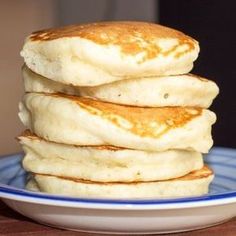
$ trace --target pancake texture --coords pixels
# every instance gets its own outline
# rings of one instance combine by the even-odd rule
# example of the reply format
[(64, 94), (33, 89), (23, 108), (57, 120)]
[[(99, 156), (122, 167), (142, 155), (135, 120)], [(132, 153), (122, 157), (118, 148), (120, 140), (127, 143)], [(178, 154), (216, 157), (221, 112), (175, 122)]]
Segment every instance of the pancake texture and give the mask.
[(23, 160), (23, 166), (25, 170), (30, 172), (44, 174), (69, 177), (99, 182), (122, 182), (145, 181), (163, 180), (167, 179), (176, 178), (187, 174), (195, 170), (201, 169), (203, 166), (203, 159), (201, 153), (181, 150), (170, 150), (163, 152), (148, 152), (137, 150), (128, 149), (111, 146), (75, 146), (62, 144), (46, 141), (34, 135), (27, 131), (20, 136), (19, 139), (25, 153), (25, 156)]
[(23, 65), (22, 69), (22, 73), (24, 82), (24, 86), (25, 92), (30, 92), (49, 93), (62, 93), (71, 95), (80, 96), (80, 91), (79, 87), (70, 85), (68, 85), (54, 81), (35, 73), (31, 70), (25, 65)]
[(196, 151), (206, 153), (212, 145), (211, 130), (211, 125), (215, 122), (216, 118), (215, 114), (211, 111), (199, 108), (187, 107), (140, 108), (138, 107), (124, 106), (98, 101), (91, 99), (59, 94), (49, 94), (29, 93), (24, 96), (23, 102), (20, 105), (20, 109), (19, 116), (23, 124), (34, 133), (47, 140), (62, 143), (76, 145), (110, 145), (134, 149), (152, 151), (163, 151), (171, 149), (182, 149)]
[(163, 181), (147, 182), (119, 183), (100, 183), (88, 181), (83, 181), (76, 179), (72, 179), (46, 175), (42, 175), (34, 173), (26, 188), (33, 191), (40, 191), (50, 193), (78, 197), (115, 198), (152, 198), (177, 197), (197, 196), (208, 193), (208, 187), (213, 178), (213, 173), (208, 167), (204, 166), (201, 170), (195, 171), (185, 176), (176, 179)]
[(66, 26), (61, 28), (38, 31), (31, 34), (26, 40), (21, 54), (27, 66), (33, 71), (52, 80), (66, 84), (78, 86), (94, 86), (132, 78), (138, 78), (154, 76), (175, 75), (188, 73), (193, 68), (193, 63), (198, 56), (199, 50), (199, 46), (197, 41), (179, 31), (152, 23), (120, 21), (122, 22), (104, 22), (79, 25)]
[(72, 95), (89, 97), (113, 103), (137, 106), (155, 107), (174, 106), (189, 106), (207, 108), (211, 105), (213, 100), (217, 95), (219, 91), (218, 87), (214, 82), (201, 77), (190, 74), (183, 75), (169, 76), (156, 77), (133, 79), (123, 80), (99, 86), (94, 86), (80, 87), (67, 85), (50, 80), (31, 71), (27, 66), (23, 66), (23, 70), (24, 83), (26, 92), (57, 93), (59, 92)]

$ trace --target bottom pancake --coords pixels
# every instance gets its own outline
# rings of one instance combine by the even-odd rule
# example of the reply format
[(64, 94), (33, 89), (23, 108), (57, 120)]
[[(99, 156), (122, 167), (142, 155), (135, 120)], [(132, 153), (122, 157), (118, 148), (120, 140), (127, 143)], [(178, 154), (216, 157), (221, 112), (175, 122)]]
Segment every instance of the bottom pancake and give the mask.
[(202, 195), (207, 193), (210, 182), (213, 180), (213, 173), (206, 165), (200, 170), (194, 171), (189, 174), (179, 178), (163, 181), (143, 182), (123, 183), (119, 182), (115, 183), (103, 183), (88, 181), (84, 181), (77, 179), (72, 179), (61, 177), (37, 174), (33, 174), (26, 187), (28, 190), (46, 192), (52, 194), (57, 194), (78, 197), (120, 198), (155, 198), (176, 197), (197, 196)]

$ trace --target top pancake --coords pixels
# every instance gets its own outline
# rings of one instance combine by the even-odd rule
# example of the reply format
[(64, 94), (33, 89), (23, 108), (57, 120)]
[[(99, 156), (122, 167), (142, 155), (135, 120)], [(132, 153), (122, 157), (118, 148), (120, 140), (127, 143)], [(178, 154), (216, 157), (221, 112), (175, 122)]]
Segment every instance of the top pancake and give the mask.
[[(30, 40), (35, 41), (47, 41), (62, 38), (69, 37), (78, 37), (90, 40), (97, 44), (104, 45), (116, 45), (120, 47), (121, 51), (125, 54), (130, 55), (134, 55), (140, 53), (145, 53), (143, 60), (152, 59), (159, 55), (165, 56), (173, 52), (175, 53), (175, 57), (179, 57), (183, 54), (189, 52), (195, 48), (195, 44), (193, 39), (187, 36), (180, 32), (160, 25), (148, 23), (136, 22), (105, 22), (103, 23), (97, 23), (82, 25), (74, 25), (63, 27), (56, 29), (52, 29), (39, 31), (35, 32), (30, 36)], [(158, 39), (174, 39), (178, 40), (178, 45), (172, 47), (167, 51), (163, 51), (161, 46), (154, 42)], [(180, 52), (176, 52), (176, 47), (180, 46), (185, 44), (189, 45), (187, 50)]]
[(193, 62), (197, 57), (199, 51), (199, 47), (197, 41), (178, 31), (156, 24), (141, 22), (127, 22), (104, 22), (80, 25), (75, 25), (54, 29), (43, 30), (32, 33), (27, 39), (21, 54), (23, 56), (28, 67), (37, 73), (53, 80), (69, 84), (81, 86), (92, 86), (129, 78), (182, 74), (189, 72), (192, 68)]

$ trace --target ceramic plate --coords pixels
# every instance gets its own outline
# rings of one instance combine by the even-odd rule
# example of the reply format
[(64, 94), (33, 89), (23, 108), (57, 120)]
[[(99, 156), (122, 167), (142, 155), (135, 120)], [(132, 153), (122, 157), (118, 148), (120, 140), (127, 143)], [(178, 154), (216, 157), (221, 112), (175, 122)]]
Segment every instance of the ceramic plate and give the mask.
[(97, 199), (75, 198), (40, 193), (36, 193), (24, 190), (26, 175), (20, 164), (21, 162), (22, 154), (6, 156), (0, 159), (0, 196), (7, 205), (20, 213), (33, 219), (38, 222), (56, 227), (81, 231), (107, 233), (123, 233), (136, 234), (161, 233), (185, 231), (207, 227), (224, 222), (235, 216), (236, 216), (236, 150), (225, 148), (214, 148), (205, 160), (215, 172), (215, 179), (211, 185), (209, 194), (199, 197), (167, 199), (120, 200), (110, 199)]

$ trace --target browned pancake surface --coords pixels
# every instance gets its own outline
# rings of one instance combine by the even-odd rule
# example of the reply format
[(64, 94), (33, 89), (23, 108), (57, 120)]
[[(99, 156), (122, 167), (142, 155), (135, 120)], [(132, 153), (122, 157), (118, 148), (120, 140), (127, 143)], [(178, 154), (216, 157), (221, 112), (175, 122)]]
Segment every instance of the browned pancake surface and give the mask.
[(76, 103), (83, 109), (93, 115), (95, 115), (107, 120), (117, 126), (141, 137), (150, 137), (157, 138), (169, 131), (169, 130), (181, 127), (185, 125), (193, 119), (201, 115), (202, 113), (202, 108), (190, 107), (160, 107), (156, 108), (144, 107), (139, 107), (123, 105), (120, 105), (112, 103), (104, 102), (84, 97), (80, 97), (62, 94), (44, 94), (47, 96), (58, 97), (62, 97), (70, 100)]
[(35, 173), (31, 173), (34, 175), (39, 175), (51, 177), (55, 177), (66, 180), (73, 181), (78, 183), (93, 184), (107, 185), (118, 184), (124, 184), (131, 185), (145, 183), (165, 182), (168, 181), (190, 181), (205, 178), (209, 177), (213, 175), (213, 171), (207, 166), (205, 165), (202, 169), (194, 171), (182, 177), (166, 180), (151, 181), (141, 182), (136, 182), (138, 181), (132, 182), (99, 182), (81, 179), (69, 177), (59, 176), (45, 174)]
[[(181, 32), (157, 24), (142, 22), (132, 22), (124, 21), (122, 22), (105, 22), (77, 25), (72, 25), (64, 27), (39, 31), (32, 33), (30, 37), (31, 41), (47, 41), (62, 38), (78, 37), (90, 40), (101, 45), (112, 45), (119, 46), (123, 54), (134, 55), (141, 53), (144, 53), (143, 61), (157, 57), (158, 55), (167, 56), (172, 53), (176, 58), (195, 49), (196, 45), (196, 41)], [(177, 43), (167, 50), (163, 50), (163, 48), (158, 45), (157, 40), (167, 38), (172, 39), (176, 39)], [(186, 49), (180, 52), (175, 50), (184, 45), (188, 45)]]
[[(127, 148), (120, 147), (109, 145), (71, 145), (75, 147), (79, 147), (83, 148), (84, 147), (91, 148), (99, 150), (106, 150), (115, 151), (129, 149)], [(45, 141), (49, 143), (61, 144), (53, 141), (49, 141), (42, 138), (33, 133), (29, 130), (27, 128), (21, 135), (17, 137), (18, 140), (22, 140), (20, 139), (25, 138), (33, 140), (41, 141)]]

